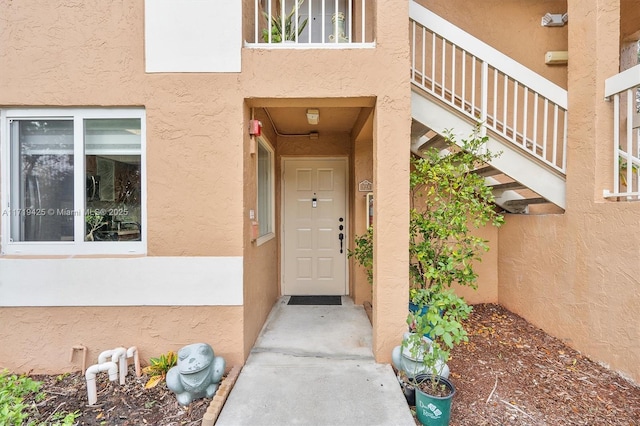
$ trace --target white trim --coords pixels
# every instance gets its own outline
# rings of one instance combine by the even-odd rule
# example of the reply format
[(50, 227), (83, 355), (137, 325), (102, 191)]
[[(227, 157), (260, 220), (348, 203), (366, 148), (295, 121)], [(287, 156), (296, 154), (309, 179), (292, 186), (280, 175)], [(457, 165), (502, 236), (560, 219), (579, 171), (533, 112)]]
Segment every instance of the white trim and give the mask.
[[(2, 166), (2, 181), (0, 201), (0, 209), (2, 232), (1, 241), (1, 254), (24, 255), (119, 254), (143, 255), (147, 252), (146, 155), (146, 111), (141, 107), (123, 108), (45, 108), (8, 109), (0, 111), (0, 158)], [(84, 142), (83, 119), (116, 119), (119, 118), (140, 118), (140, 131), (141, 143), (140, 147), (141, 193), (140, 206), (142, 241), (118, 242), (87, 242), (83, 241), (65, 242), (10, 242), (9, 234), (10, 214), (4, 214), (10, 206), (10, 130), (7, 124), (10, 119), (46, 119), (51, 120), (68, 119), (74, 121), (74, 214), (80, 215), (84, 210), (84, 172), (78, 172), (84, 169)], [(84, 236), (84, 230), (80, 221), (75, 221), (73, 234)]]
[(243, 256), (230, 257), (152, 257), (118, 258), (18, 259), (0, 259), (0, 306), (209, 306), (214, 305), (239, 306), (243, 304)]
[(245, 41), (244, 46), (245, 48), (266, 50), (277, 50), (281, 49), (296, 50), (316, 50), (320, 49), (333, 50), (351, 50), (372, 49), (376, 49), (376, 42), (354, 43), (305, 43), (301, 42), (295, 43), (253, 43)]
[(256, 138), (258, 147), (255, 157), (256, 161), (256, 165), (255, 169), (256, 175), (256, 206), (257, 214), (256, 219), (260, 224), (260, 209), (259, 200), (260, 184), (259, 169), (259, 151), (261, 146), (269, 152), (270, 182), (270, 201), (269, 205), (270, 213), (270, 223), (269, 232), (263, 235), (259, 235), (256, 241), (256, 245), (258, 246), (274, 238), (275, 238), (275, 205), (276, 201), (275, 194), (275, 151), (272, 145), (266, 136), (263, 135)]
[(568, 98), (567, 91), (549, 80), (537, 74), (506, 55), (459, 28), (422, 6), (415, 1), (411, 0), (409, 4), (409, 10), (410, 18), (454, 44), (463, 48), (467, 52), (486, 62), (493, 67), (507, 74), (566, 110), (568, 106)]
[(637, 65), (611, 77), (605, 80), (605, 98), (608, 98), (613, 95), (619, 93), (636, 86), (640, 86), (640, 64)]

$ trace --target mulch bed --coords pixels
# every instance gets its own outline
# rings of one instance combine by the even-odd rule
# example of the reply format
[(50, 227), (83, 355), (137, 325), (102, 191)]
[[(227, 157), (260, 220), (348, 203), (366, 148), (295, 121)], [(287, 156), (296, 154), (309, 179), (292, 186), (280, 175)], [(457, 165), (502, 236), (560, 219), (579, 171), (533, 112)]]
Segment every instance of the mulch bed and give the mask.
[[(559, 340), (549, 336), (520, 317), (497, 305), (483, 304), (476, 306), (466, 325), (470, 341), (455, 348), (450, 362), (451, 380), (456, 387), (451, 416), (451, 426), (512, 425), (640, 425), (640, 388), (566, 346)], [(45, 383), (43, 388), (47, 394), (46, 400), (37, 404), (37, 413), (31, 418), (44, 423), (55, 410), (79, 411), (78, 425), (160, 425), (199, 425), (212, 399), (201, 399), (184, 408), (177, 404), (175, 397), (163, 384), (145, 391), (146, 376), (137, 379), (131, 370), (124, 386), (98, 379), (98, 406), (88, 406), (84, 374), (76, 373), (58, 376), (31, 376)]]
[(453, 349), (449, 365), (451, 370), (450, 379), (456, 387), (451, 414), (451, 426), (515, 425), (640, 425), (640, 388), (600, 365), (592, 361), (499, 305), (483, 304), (474, 306), (474, 310), (466, 325), (470, 341)]

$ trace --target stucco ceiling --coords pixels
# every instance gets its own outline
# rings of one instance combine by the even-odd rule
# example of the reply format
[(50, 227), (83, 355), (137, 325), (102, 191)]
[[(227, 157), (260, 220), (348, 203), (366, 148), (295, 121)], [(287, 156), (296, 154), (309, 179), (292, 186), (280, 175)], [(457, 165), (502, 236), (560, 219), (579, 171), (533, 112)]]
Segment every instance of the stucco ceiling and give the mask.
[[(325, 133), (351, 133), (355, 126), (361, 113), (362, 107), (271, 107), (265, 108), (279, 134), (307, 134), (311, 132)], [(319, 121), (317, 125), (308, 124), (306, 113), (308, 109), (317, 109), (319, 112)]]
[[(376, 101), (375, 97), (346, 97), (343, 98), (246, 98), (247, 105), (251, 108), (259, 108), (265, 112), (279, 134), (307, 135), (311, 132), (318, 132), (320, 136), (324, 134), (347, 133), (356, 139), (361, 138), (372, 139), (372, 119)], [(311, 125), (307, 121), (306, 113), (308, 109), (319, 109), (319, 121), (318, 125)]]

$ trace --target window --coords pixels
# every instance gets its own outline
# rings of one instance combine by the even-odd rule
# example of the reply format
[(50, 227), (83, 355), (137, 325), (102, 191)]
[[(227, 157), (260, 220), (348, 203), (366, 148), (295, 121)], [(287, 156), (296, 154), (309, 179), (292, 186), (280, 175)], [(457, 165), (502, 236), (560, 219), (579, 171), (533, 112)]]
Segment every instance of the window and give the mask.
[(144, 154), (145, 128), (144, 111), (139, 109), (28, 109), (1, 111), (2, 167), (2, 250), (8, 254), (96, 254), (105, 253), (124, 254), (129, 253), (142, 254), (146, 251), (144, 190)]
[(268, 142), (262, 137), (258, 137), (257, 170), (257, 197), (258, 201), (257, 206), (258, 213), (257, 215), (259, 227), (259, 237), (256, 243), (260, 244), (269, 240), (274, 237), (274, 177), (274, 158), (273, 151)]

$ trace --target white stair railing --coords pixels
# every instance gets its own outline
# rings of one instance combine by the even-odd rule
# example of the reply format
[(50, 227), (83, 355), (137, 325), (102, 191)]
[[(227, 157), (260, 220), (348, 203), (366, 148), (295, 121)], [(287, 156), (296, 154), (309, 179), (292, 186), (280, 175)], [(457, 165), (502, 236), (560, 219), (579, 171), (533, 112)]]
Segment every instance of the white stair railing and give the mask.
[(604, 198), (616, 198), (620, 200), (640, 200), (640, 64), (605, 80), (605, 97), (609, 100), (613, 99), (614, 116), (613, 153), (613, 190), (604, 190)]
[(484, 123), (484, 127), (508, 141), (562, 175), (566, 173), (567, 111), (567, 91), (520, 64), (411, 0), (410, 4), (411, 74), (412, 83), (472, 120)]

